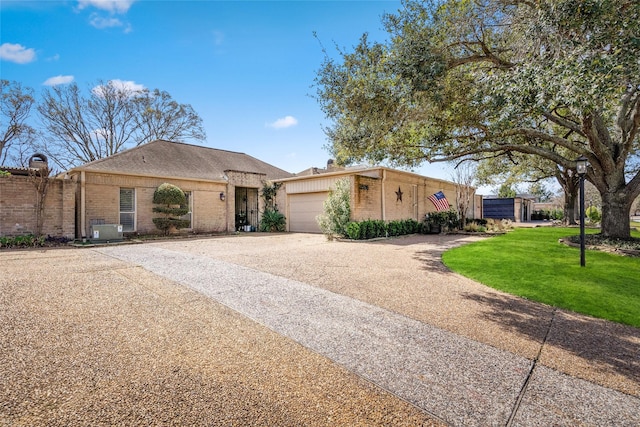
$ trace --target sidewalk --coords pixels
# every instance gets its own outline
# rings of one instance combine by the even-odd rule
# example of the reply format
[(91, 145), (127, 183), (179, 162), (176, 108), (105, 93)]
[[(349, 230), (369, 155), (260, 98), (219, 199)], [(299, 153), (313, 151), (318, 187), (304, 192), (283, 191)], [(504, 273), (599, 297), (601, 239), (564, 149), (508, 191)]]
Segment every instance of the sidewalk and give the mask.
[[(201, 255), (149, 245), (102, 248), (98, 252), (138, 265), (151, 272), (190, 287), (277, 332), (328, 358), (451, 425), (466, 426), (504, 425), (521, 426), (549, 425), (636, 426), (639, 422), (640, 398), (567, 375), (539, 364), (539, 355), (531, 359), (447, 331), (440, 328), (358, 300), (295, 280), (288, 279)], [(546, 328), (545, 339), (552, 339)], [(561, 312), (559, 320), (566, 319)]]

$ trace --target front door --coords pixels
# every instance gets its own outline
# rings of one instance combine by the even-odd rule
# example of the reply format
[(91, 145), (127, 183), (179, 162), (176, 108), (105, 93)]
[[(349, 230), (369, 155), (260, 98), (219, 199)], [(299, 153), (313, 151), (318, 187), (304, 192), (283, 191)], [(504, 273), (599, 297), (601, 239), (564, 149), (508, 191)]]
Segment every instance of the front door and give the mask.
[(236, 231), (257, 231), (259, 218), (258, 205), (258, 189), (256, 188), (236, 187), (235, 194), (235, 225)]

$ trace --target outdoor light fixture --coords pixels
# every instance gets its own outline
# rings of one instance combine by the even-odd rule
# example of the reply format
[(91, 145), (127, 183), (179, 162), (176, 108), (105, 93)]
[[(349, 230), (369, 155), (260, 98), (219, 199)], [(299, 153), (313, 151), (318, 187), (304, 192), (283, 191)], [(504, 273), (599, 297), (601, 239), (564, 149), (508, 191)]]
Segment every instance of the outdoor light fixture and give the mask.
[(588, 163), (586, 158), (582, 155), (576, 160), (576, 170), (578, 175), (580, 179), (580, 193), (579, 197), (580, 209), (580, 263), (583, 268), (586, 265), (585, 258), (585, 198), (584, 181), (587, 170)]
[(577, 160), (576, 158), (576, 166), (577, 172), (580, 177), (584, 177), (585, 173), (586, 175), (588, 163), (586, 158), (585, 157), (581, 155)]
[(219, 197), (221, 201), (225, 201), (225, 194), (224, 192), (220, 192)]

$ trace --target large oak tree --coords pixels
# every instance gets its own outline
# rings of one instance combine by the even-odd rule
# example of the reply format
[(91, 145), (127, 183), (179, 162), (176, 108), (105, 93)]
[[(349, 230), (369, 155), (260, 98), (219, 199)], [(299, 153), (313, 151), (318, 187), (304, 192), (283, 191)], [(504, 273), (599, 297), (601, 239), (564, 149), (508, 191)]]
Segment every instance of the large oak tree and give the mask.
[(583, 154), (590, 162), (586, 178), (595, 185), (602, 197), (602, 233), (607, 237), (630, 238), (629, 214), (632, 202), (640, 193), (640, 173), (638, 167), (640, 105), (640, 2), (627, 0), (443, 0), (430, 2), (406, 1), (399, 13), (385, 16), (384, 23), (390, 35), (389, 42), (373, 43), (364, 36), (351, 52), (341, 51), (338, 59), (326, 58), (317, 76), (318, 100), (332, 123), (326, 130), (333, 153), (340, 162), (366, 159), (375, 162), (386, 160), (396, 164), (413, 166), (425, 161), (443, 161), (517, 152), (547, 159), (565, 170), (575, 169), (575, 159)]

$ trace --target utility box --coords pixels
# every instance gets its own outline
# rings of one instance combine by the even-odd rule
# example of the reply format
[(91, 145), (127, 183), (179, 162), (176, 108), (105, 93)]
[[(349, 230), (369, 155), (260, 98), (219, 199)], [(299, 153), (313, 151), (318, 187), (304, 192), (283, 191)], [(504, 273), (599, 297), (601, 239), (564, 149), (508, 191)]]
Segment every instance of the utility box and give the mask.
[(90, 228), (90, 239), (95, 242), (117, 242), (123, 240), (123, 226), (120, 224), (101, 224), (99, 225), (92, 225)]

